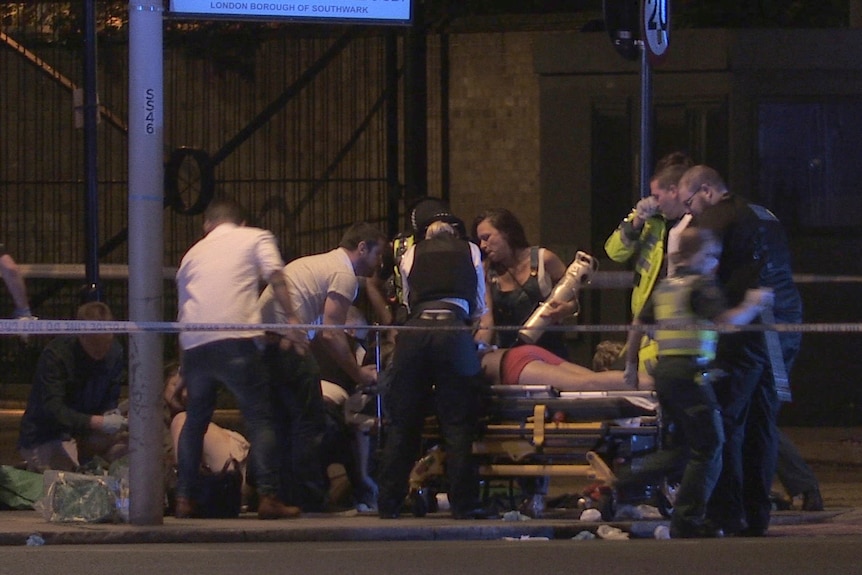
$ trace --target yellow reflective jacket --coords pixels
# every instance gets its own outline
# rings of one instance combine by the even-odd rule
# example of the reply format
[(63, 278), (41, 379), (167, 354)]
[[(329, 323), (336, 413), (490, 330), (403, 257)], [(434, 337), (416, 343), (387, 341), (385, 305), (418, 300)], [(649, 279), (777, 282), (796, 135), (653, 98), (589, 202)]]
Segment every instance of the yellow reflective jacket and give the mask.
[(637, 213), (633, 210), (622, 222), (606, 241), (605, 250), (611, 260), (621, 263), (628, 262), (636, 253), (638, 258), (634, 267), (633, 289), (631, 299), (631, 308), (633, 317), (637, 317), (652, 292), (654, 286), (661, 274), (664, 262), (665, 245), (667, 233), (667, 224), (662, 216), (649, 217), (640, 231), (634, 230), (631, 223)]
[[(658, 357), (673, 356), (692, 356), (707, 360), (715, 359), (718, 334), (714, 329), (707, 328), (712, 324), (696, 315), (692, 309), (691, 299), (694, 286), (700, 277), (696, 275), (687, 275), (681, 277), (669, 278), (659, 283), (654, 294), (654, 313), (657, 326), (655, 336), (659, 346)], [(706, 327), (703, 329), (675, 327), (684, 324), (690, 326), (701, 324)]]

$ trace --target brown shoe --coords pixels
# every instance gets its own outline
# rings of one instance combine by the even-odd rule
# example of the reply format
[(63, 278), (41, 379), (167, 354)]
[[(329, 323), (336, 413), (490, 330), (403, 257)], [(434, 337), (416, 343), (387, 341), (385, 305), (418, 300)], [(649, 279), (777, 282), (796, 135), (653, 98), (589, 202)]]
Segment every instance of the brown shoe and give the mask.
[(195, 507), (193, 503), (190, 499), (183, 497), (177, 497), (175, 503), (175, 517), (179, 519), (192, 518), (195, 514)]
[(258, 518), (264, 520), (272, 519), (293, 518), (299, 517), (301, 513), (301, 509), (297, 507), (285, 505), (274, 495), (261, 495), (258, 506)]

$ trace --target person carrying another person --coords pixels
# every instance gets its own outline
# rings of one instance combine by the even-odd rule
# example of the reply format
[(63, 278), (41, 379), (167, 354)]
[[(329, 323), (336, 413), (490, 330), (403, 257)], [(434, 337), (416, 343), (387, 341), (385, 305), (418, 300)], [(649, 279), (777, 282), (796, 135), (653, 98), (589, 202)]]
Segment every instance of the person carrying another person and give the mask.
[[(719, 340), (716, 364), (725, 374), (712, 382), (721, 409), (726, 439), (722, 473), (710, 504), (709, 516), (728, 533), (761, 537), (768, 529), (772, 504), (770, 494), (782, 435), (777, 426), (777, 417), (780, 406), (777, 384), (788, 384), (786, 374), (790, 372), (801, 345), (801, 332), (778, 332), (775, 353), (769, 352), (768, 337), (776, 335), (755, 331), (723, 334)], [(794, 324), (802, 322), (802, 300), (792, 277), (791, 254), (785, 232), (779, 220), (767, 209), (730, 192), (716, 170), (708, 166), (698, 165), (686, 172), (680, 182), (680, 190), (694, 217), (693, 224), (714, 232), (720, 239), (723, 247), (718, 267), (718, 280), (731, 303), (741, 301), (748, 288), (759, 287), (772, 289), (776, 297), (771, 314), (778, 324)], [(795, 449), (784, 449), (782, 454), (802, 461)], [(811, 496), (811, 503), (823, 506), (818, 491)], [(784, 377), (775, 377), (783, 371)]]
[[(263, 337), (263, 331), (251, 328), (243, 331), (182, 331), (180, 335), (182, 377), (187, 391), (186, 418), (178, 442), (177, 453), (178, 469), (175, 514), (178, 518), (193, 517), (196, 512), (194, 500), (201, 462), (204, 437), (214, 412), (218, 388), (222, 384), (234, 395), (244, 418), (252, 447), (251, 464), (259, 497), (258, 514), (259, 519), (297, 518), (301, 512), (300, 508), (285, 505), (279, 498), (279, 451), (272, 419), (268, 381), (262, 366), (257, 340)], [(284, 264), (271, 231), (246, 226), (243, 209), (232, 200), (217, 198), (210, 202), (204, 213), (204, 237), (192, 246), (183, 257), (176, 275), (179, 303), (179, 323), (260, 324), (261, 316), (258, 300), (260, 281), (268, 282), (284, 309), (293, 310), (282, 270)], [(287, 330), (285, 343), (302, 350), (308, 347), (303, 333)], [(287, 323), (298, 324), (298, 319), (289, 311), (285, 319)]]
[[(493, 330), (494, 326), (522, 326), (541, 302), (545, 300), (566, 272), (566, 266), (558, 256), (548, 249), (530, 245), (521, 222), (512, 212), (504, 208), (495, 208), (481, 213), (474, 221), (472, 234), (486, 257), (486, 312), (480, 322), (480, 328), (476, 334), (476, 340), (481, 343), (506, 348), (516, 346), (518, 333), (511, 330)], [(568, 358), (568, 352), (563, 332), (548, 329), (535, 343), (562, 358)], [(550, 316), (553, 323), (557, 324), (574, 315), (579, 307), (576, 299), (566, 302), (552, 302)]]
[[(323, 511), (326, 505), (327, 483), (320, 451), (326, 424), (320, 381), (320, 369), (315, 358), (322, 354), (346, 373), (356, 387), (365, 388), (374, 385), (377, 380), (376, 366), (359, 366), (343, 329), (323, 329), (308, 334), (294, 329), (284, 331), (311, 341), (316, 353), (304, 353), (277, 334), (271, 334), (264, 358), (270, 376), (282, 454), (282, 495), (285, 500), (309, 511)], [(384, 250), (388, 250), (388, 240), (382, 232), (368, 222), (357, 222), (347, 229), (337, 247), (329, 252), (301, 257), (286, 264), (283, 272), (292, 307), (285, 309), (281, 301), (275, 300), (273, 287), (268, 287), (259, 298), (264, 322), (273, 324), (284, 323), (285, 317), (295, 317), (304, 325), (341, 326), (346, 324), (348, 311), (359, 292), (359, 277), (367, 278), (380, 269)]]
[[(707, 504), (722, 468), (722, 449), (724, 434), (715, 393), (709, 384), (711, 363), (714, 357), (719, 334), (713, 329), (714, 324), (742, 325), (750, 322), (772, 303), (772, 291), (764, 289), (750, 289), (736, 307), (728, 308), (714, 275), (722, 246), (708, 230), (689, 228), (680, 233), (678, 251), (670, 255), (677, 267), (677, 274), (660, 281), (635, 320), (636, 325), (655, 325), (655, 338), (658, 343), (658, 358), (654, 371), (656, 392), (664, 414), (676, 427), (674, 439), (678, 448), (686, 447), (688, 456), (675, 499), (670, 529), (671, 538), (723, 537), (722, 528), (706, 518)], [(637, 361), (639, 332), (631, 330), (626, 353), (629, 361)]]
[(400, 261), (403, 294), (410, 312), (405, 326), (412, 329), (399, 331), (389, 372), (391, 382), (384, 399), (385, 412), (389, 423), (379, 473), (378, 515), (383, 519), (398, 518), (408, 489), (408, 476), (420, 451), (422, 430), (428, 406), (433, 405), (439, 422), (447, 456), (446, 468), (451, 513), (455, 519), (482, 519), (497, 515), (479, 506), (478, 470), (471, 451), (478, 429), (481, 367), (472, 334), (466, 328), (484, 314), (484, 272), (478, 247), (459, 237), (453, 224), (435, 219), (418, 223), (424, 238), (408, 249)]
[[(673, 152), (660, 159), (649, 183), (651, 194), (641, 199), (630, 213), (606, 240), (605, 250), (609, 258), (615, 262), (626, 263), (635, 258), (633, 286), (631, 301), (632, 317), (637, 317), (658, 280), (673, 273), (674, 266), (665, 256), (675, 251), (678, 233), (685, 229), (691, 219), (679, 193), (678, 184), (681, 177), (693, 163), (684, 152)], [(644, 334), (640, 342), (639, 365), (626, 365), (627, 374), (633, 383), (637, 369), (650, 372), (654, 366), (657, 348), (655, 341)]]
[[(57, 337), (46, 346), (39, 358), (26, 408), (21, 421), (18, 448), (30, 471), (43, 472), (48, 469), (73, 471), (97, 456), (109, 463), (125, 455), (128, 450), (127, 420), (118, 410), (121, 388), (127, 382), (126, 363), (123, 348), (112, 333), (93, 333)], [(84, 321), (113, 321), (113, 316), (109, 307), (101, 302), (88, 302), (77, 308), (76, 319)]]

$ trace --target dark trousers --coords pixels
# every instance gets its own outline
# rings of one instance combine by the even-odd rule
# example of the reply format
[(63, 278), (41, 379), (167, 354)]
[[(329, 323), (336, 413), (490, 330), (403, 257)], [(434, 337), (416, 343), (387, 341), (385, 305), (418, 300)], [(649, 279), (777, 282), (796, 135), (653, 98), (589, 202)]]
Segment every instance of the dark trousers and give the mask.
[(722, 448), (724, 436), (716, 398), (711, 386), (701, 374), (702, 370), (690, 358), (682, 359), (660, 357), (655, 369), (656, 390), (663, 412), (678, 428), (687, 451), (688, 456), (678, 489), (671, 524), (680, 529), (692, 528), (702, 523), (705, 518), (707, 503), (718, 480), (722, 465)]
[[(439, 422), (446, 453), (446, 468), (451, 508), (454, 513), (465, 512), (475, 507), (478, 500), (478, 475), (472, 454), (472, 446), (478, 423), (480, 367), (475, 345), (468, 331), (429, 330), (425, 331), (411, 330), (398, 333), (389, 379), (391, 383), (384, 398), (388, 427), (384, 426), (384, 447), (378, 479), (380, 489), (378, 503), (381, 513), (397, 512), (407, 493), (409, 475), (414, 463), (420, 457), (421, 435), (425, 417), (433, 407)], [(454, 317), (451, 321), (412, 319), (406, 325), (430, 328), (465, 325)]]
[(280, 497), (286, 503), (300, 507), (305, 511), (324, 511), (326, 504), (327, 482), (322, 454), (322, 444), (326, 429), (326, 414), (320, 386), (319, 366), (311, 354), (302, 356), (291, 350), (282, 350), (275, 346), (268, 346), (264, 353), (264, 362), (267, 368), (271, 385), (272, 406), (281, 464), (281, 484)]
[[(771, 514), (770, 493), (773, 479), (777, 470), (780, 435), (777, 425), (777, 415), (781, 405), (776, 393), (769, 355), (766, 351), (763, 335), (758, 333), (721, 335), (716, 363), (727, 374), (716, 380), (714, 386), (722, 413), (726, 439), (725, 445), (723, 470), (709, 507), (708, 515), (729, 531), (747, 525), (749, 534), (763, 534), (767, 530)], [(781, 332), (779, 338), (786, 371), (790, 373), (800, 348), (801, 333)], [(799, 318), (775, 316), (777, 321), (792, 322)]]
[(778, 451), (776, 473), (780, 482), (791, 498), (812, 491), (819, 490), (819, 483), (813, 472), (795, 446), (785, 434), (779, 430)]
[(721, 410), (726, 441), (723, 453), (723, 469), (709, 506), (709, 517), (731, 533), (746, 527), (751, 534), (764, 534), (768, 528), (771, 511), (770, 493), (776, 466), (778, 443), (777, 414), (780, 406), (767, 356), (762, 344), (762, 333), (722, 335), (736, 345), (720, 344), (717, 364), (725, 374), (715, 379), (714, 387)]

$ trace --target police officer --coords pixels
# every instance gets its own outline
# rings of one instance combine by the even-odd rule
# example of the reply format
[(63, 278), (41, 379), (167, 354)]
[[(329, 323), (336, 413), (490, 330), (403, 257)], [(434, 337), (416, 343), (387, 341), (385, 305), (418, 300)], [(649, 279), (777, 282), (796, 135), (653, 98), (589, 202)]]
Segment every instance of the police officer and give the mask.
[(465, 327), (484, 313), (484, 275), (479, 248), (458, 236), (460, 221), (449, 213), (433, 213), (430, 220), (417, 222), (418, 238), (423, 238), (405, 252), (400, 263), (403, 295), (408, 307), (407, 327), (418, 328), (398, 332), (390, 374), (390, 386), (384, 398), (385, 410), (389, 425), (379, 472), (378, 514), (382, 518), (398, 518), (407, 491), (409, 472), (420, 454), (422, 426), (429, 407), (433, 405), (439, 422), (447, 456), (446, 467), (452, 516), (458, 519), (486, 518), (490, 514), (478, 506), (478, 474), (472, 455), (472, 444), (477, 430), (481, 367), (472, 335)]
[[(780, 403), (773, 370), (776, 362), (782, 362), (788, 374), (800, 347), (801, 332), (783, 332), (778, 334), (781, 357), (770, 357), (763, 332), (748, 331), (721, 335), (715, 363), (727, 376), (713, 382), (723, 417), (726, 440), (722, 473), (711, 502), (709, 515), (728, 532), (754, 536), (764, 535), (769, 525), (771, 507), (770, 492), (776, 465), (779, 432), (776, 423)], [(775, 302), (773, 312), (776, 323), (800, 323), (802, 319), (801, 299), (792, 277), (789, 248), (784, 230), (775, 216), (766, 209), (729, 192), (723, 180), (713, 168), (701, 165), (692, 168), (682, 177), (679, 187), (697, 225), (714, 231), (721, 239), (723, 248), (718, 270), (718, 279), (731, 304), (742, 299), (746, 290), (752, 287), (766, 287), (773, 290)]]

